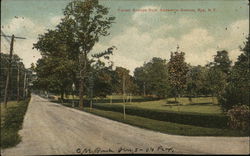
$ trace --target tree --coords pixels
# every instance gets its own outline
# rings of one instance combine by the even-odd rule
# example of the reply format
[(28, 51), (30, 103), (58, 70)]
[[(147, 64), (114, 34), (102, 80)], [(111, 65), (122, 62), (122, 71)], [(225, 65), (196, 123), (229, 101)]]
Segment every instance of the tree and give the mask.
[(223, 111), (227, 111), (237, 105), (248, 105), (249, 107), (250, 86), (249, 87), (250, 81), (250, 71), (249, 73), (250, 65), (249, 61), (250, 59), (250, 48), (249, 43), (250, 37), (248, 36), (243, 48), (241, 46), (240, 48), (242, 52), (238, 57), (237, 61), (236, 61), (234, 67), (233, 65), (232, 71), (230, 75), (229, 83), (224, 92), (219, 98), (219, 103), (221, 104), (222, 108)]
[(203, 87), (203, 83), (204, 79), (203, 74), (203, 69), (199, 64), (198, 66), (188, 67), (190, 68), (187, 74), (187, 88), (186, 88), (190, 98), (190, 101), (192, 101), (192, 96), (197, 97), (198, 94), (201, 94)]
[(97, 0), (87, 0), (83, 1), (77, 0), (69, 3), (66, 7), (64, 11), (64, 17), (63, 21), (71, 23), (74, 28), (72, 32), (76, 41), (79, 45), (79, 55), (78, 53), (79, 59), (80, 80), (79, 87), (79, 96), (80, 100), (79, 104), (80, 108), (83, 108), (84, 81), (84, 77), (85, 77), (87, 73), (88, 59), (88, 55), (92, 49), (96, 42), (98, 42), (100, 37), (109, 35), (108, 30), (113, 22), (115, 18), (107, 16), (109, 12), (107, 8), (99, 4)]
[(148, 76), (149, 76), (147, 72), (147, 69), (145, 68), (145, 64), (144, 66), (135, 68), (134, 73), (135, 82), (139, 88), (139, 90), (142, 96), (143, 95), (145, 98), (146, 94), (146, 86), (148, 83), (148, 78), (149, 80)]
[(84, 81), (84, 77), (86, 76), (88, 63), (88, 54), (92, 49), (95, 44), (95, 43), (99, 41), (99, 37), (109, 35), (108, 30), (113, 22), (113, 20), (116, 18), (112, 17), (107, 17), (108, 13), (108, 8), (106, 8), (98, 3), (98, 0), (87, 0), (83, 2), (78, 0), (72, 2), (67, 5), (64, 11), (64, 16), (65, 16), (64, 20), (70, 22), (74, 26), (74, 30), (71, 32), (73, 33), (76, 40), (79, 44), (79, 68), (80, 72), (79, 95), (80, 100), (79, 104), (80, 108), (83, 108), (83, 99), (84, 87), (83, 89)]
[(183, 52), (178, 52), (178, 48), (177, 47), (177, 51), (173, 53), (172, 51), (171, 54), (170, 60), (168, 63), (168, 70), (170, 83), (173, 89), (174, 89), (175, 95), (175, 100), (177, 103), (176, 99), (176, 96), (180, 97), (181, 95), (181, 94), (186, 86), (187, 77), (188, 67), (186, 62), (185, 61), (185, 53)]
[[(24, 92), (24, 76), (26, 71), (27, 73), (27, 70), (24, 65), (20, 57), (19, 56), (14, 54), (12, 57), (11, 66), (11, 78), (9, 83), (8, 94), (7, 93), (8, 97), (6, 97), (10, 100), (17, 100), (17, 101), (24, 98), (24, 96), (22, 96)], [(0, 101), (2, 101), (3, 100), (5, 88), (7, 72), (7, 68), (9, 64), (9, 54), (0, 53), (0, 59), (1, 57), (0, 64), (0, 87), (0, 96), (1, 94)]]
[(116, 86), (115, 88), (115, 92), (121, 94), (125, 94), (125, 95), (129, 92), (130, 86), (132, 86), (133, 81), (132, 83), (131, 79), (132, 80), (130, 75), (129, 74), (129, 70), (125, 68), (121, 67), (116, 67), (115, 72), (115, 79), (117, 80), (115, 85)]
[(218, 97), (222, 94), (226, 87), (227, 83), (226, 78), (227, 80), (227, 75), (223, 72), (222, 71), (215, 68), (209, 68), (206, 74), (206, 82), (204, 83), (208, 83), (205, 85), (207, 86), (209, 90), (212, 95), (212, 98), (214, 104), (214, 97)]
[(144, 96), (145, 96), (146, 92), (148, 94), (155, 95), (160, 98), (163, 98), (167, 96), (169, 91), (169, 87), (168, 76), (166, 60), (160, 58), (154, 57), (149, 62), (144, 64), (143, 67), (136, 68), (134, 72), (134, 75), (136, 82)]
[(221, 71), (226, 74), (229, 74), (230, 72), (231, 65), (232, 61), (229, 59), (228, 52), (225, 50), (221, 50), (223, 51), (217, 51), (217, 53), (214, 57), (214, 61), (209, 64), (210, 67), (213, 68), (217, 69)]
[(93, 96), (96, 97), (105, 97), (108, 95), (112, 94), (113, 90), (113, 83), (112, 85), (114, 71), (112, 69), (112, 65), (107, 67), (106, 65), (105, 67), (105, 63), (99, 60), (95, 62), (96, 63), (92, 65), (91, 70), (92, 77), (88, 77), (93, 79), (94, 84), (93, 89)]
[[(84, 91), (86, 87), (87, 80), (91, 66), (91, 63), (96, 62), (87, 54), (89, 54), (96, 42), (98, 42), (100, 37), (109, 35), (108, 30), (113, 22), (114, 17), (108, 17), (108, 9), (101, 5), (99, 5), (98, 0), (86, 0), (84, 1), (76, 0), (69, 3), (64, 10), (64, 17), (61, 21), (57, 26), (55, 30), (48, 30), (48, 32), (43, 35), (40, 35), (38, 42), (33, 46), (41, 52), (43, 61), (36, 66), (42, 70), (45, 68), (49, 69), (48, 72), (44, 71), (45, 73), (37, 74), (40, 79), (41, 83), (49, 82), (48, 85), (45, 85), (47, 89), (54, 86), (54, 90), (58, 90), (58, 86), (62, 90), (61, 92), (62, 96), (63, 89), (67, 89), (67, 87), (60, 87), (66, 85), (71, 86), (73, 82), (76, 84), (76, 88), (79, 88), (79, 92), (80, 102), (79, 104), (80, 108), (83, 108), (83, 99)], [(98, 54), (93, 55), (93, 58), (107, 57), (106, 55), (112, 54), (114, 47), (110, 47), (105, 51)], [(41, 63), (46, 61), (48, 64)]]
[(70, 45), (66, 42), (70, 39), (63, 37), (65, 33), (60, 28), (55, 30), (49, 30), (43, 35), (39, 35), (38, 42), (34, 44), (34, 48), (38, 49), (41, 52), (42, 58), (38, 60), (36, 66), (35, 71), (38, 77), (37, 81), (35, 82), (35, 86), (45, 91), (51, 91), (55, 93), (61, 93), (61, 99), (65, 98), (64, 97), (64, 93), (71, 88), (73, 81), (75, 80), (77, 63), (76, 64), (75, 58), (72, 58), (72, 53)]
[[(207, 86), (209, 89), (212, 95), (212, 99), (215, 95), (218, 98), (225, 90), (228, 84), (229, 75), (231, 71), (231, 65), (232, 61), (229, 59), (228, 52), (224, 50), (220, 51), (217, 51), (217, 53), (214, 57), (214, 61), (206, 65), (208, 68), (208, 70), (206, 76), (206, 80)], [(213, 102), (214, 104), (214, 100), (213, 98)]]

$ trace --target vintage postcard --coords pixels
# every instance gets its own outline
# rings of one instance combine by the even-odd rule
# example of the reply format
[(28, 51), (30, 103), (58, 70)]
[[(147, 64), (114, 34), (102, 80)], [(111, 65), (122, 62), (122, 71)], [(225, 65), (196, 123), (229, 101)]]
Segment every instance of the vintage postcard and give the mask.
[(250, 80), (249, 63), (250, 56), (249, 45), (249, 0), (244, 0), (1, 0), (0, 89), (1, 119), (1, 155), (54, 155), (155, 154), (249, 154), (250, 115), (249, 104), (249, 84)]

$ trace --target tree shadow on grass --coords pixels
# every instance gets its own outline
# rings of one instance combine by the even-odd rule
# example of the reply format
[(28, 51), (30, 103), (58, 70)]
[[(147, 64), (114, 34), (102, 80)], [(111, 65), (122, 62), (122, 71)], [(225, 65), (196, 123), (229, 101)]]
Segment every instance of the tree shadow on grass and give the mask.
[(211, 102), (205, 102), (195, 103), (185, 104), (185, 105), (178, 102), (172, 101), (167, 101), (166, 104), (162, 105), (163, 106), (203, 106), (212, 105), (216, 106), (218, 104), (214, 104)]
[(212, 103), (212, 102), (202, 102), (198, 103), (193, 103), (185, 105), (187, 106), (193, 106), (198, 105), (202, 106), (207, 105), (217, 105)]

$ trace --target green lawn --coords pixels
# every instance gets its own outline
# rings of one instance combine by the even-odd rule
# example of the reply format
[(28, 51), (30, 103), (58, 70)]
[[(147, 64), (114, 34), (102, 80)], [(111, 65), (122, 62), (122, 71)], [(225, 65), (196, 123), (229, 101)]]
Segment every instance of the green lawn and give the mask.
[(1, 148), (5, 148), (12, 147), (16, 145), (21, 141), (21, 137), (18, 135), (18, 131), (22, 128), (23, 119), (26, 112), (29, 101), (29, 99), (23, 101), (17, 102), (16, 101), (8, 102), (8, 106), (6, 110), (3, 105), (2, 103), (1, 106), (1, 142), (0, 146)]
[(139, 127), (148, 129), (161, 132), (163, 133), (180, 135), (191, 136), (245, 136), (250, 135), (239, 131), (238, 131), (227, 129), (209, 128), (201, 127), (190, 125), (179, 124), (175, 123), (162, 121), (154, 120), (142, 117), (131, 115), (126, 115), (126, 120), (123, 119), (123, 113), (114, 112), (110, 111), (106, 111), (97, 109), (92, 109), (92, 111), (89, 110), (89, 108), (85, 108), (84, 111), (88, 112), (104, 117), (121, 122), (133, 125)]
[(14, 107), (17, 107), (18, 106), (18, 102), (16, 101), (9, 101), (7, 104), (7, 109), (6, 108), (5, 108), (3, 103), (0, 104), (1, 108), (1, 128), (4, 123), (4, 119), (6, 115), (7, 110), (8, 109), (10, 109)]
[[(205, 124), (209, 122), (216, 123), (212, 121), (216, 118), (219, 124), (222, 121), (220, 117), (218, 119), (217, 116), (224, 116), (221, 112), (218, 104), (216, 99), (214, 97), (214, 105), (211, 97), (200, 97), (193, 99), (191, 103), (188, 98), (181, 98), (179, 104), (173, 103), (174, 99), (172, 98), (168, 99), (151, 101), (141, 102), (136, 102), (126, 103), (127, 110), (130, 109), (130, 114), (127, 112), (125, 121), (123, 118), (122, 107), (123, 103), (114, 103), (110, 104), (109, 102), (99, 103), (95, 103), (91, 112), (88, 106), (84, 106), (84, 111), (92, 113), (101, 116), (114, 120), (125, 123), (144, 128), (169, 134), (183, 135), (190, 136), (245, 136), (249, 135), (244, 132), (228, 129), (230, 128), (223, 128), (223, 126), (211, 126), (204, 125), (203, 127), (199, 126), (202, 125), (201, 120), (205, 119), (203, 115), (208, 116), (211, 121), (205, 120), (204, 121)], [(167, 112), (172, 112), (177, 113), (177, 118), (180, 118), (180, 115), (186, 116), (189, 120), (187, 121), (193, 120), (200, 124), (190, 124), (191, 122), (186, 123), (170, 121), (167, 114), (172, 115)], [(158, 117), (152, 116), (152, 113), (157, 113), (159, 111)], [(71, 103), (64, 103), (65, 106), (71, 107)], [(199, 114), (204, 114), (202, 115), (199, 118)], [(158, 119), (163, 114), (162, 118)], [(227, 124), (224, 121), (223, 124)], [(164, 111), (166, 111), (165, 115)]]
[[(210, 97), (201, 97), (197, 98), (193, 98), (191, 103), (188, 99), (189, 98), (179, 98), (181, 99), (177, 101), (180, 103), (174, 103), (174, 98), (165, 99), (161, 100), (152, 101), (140, 102), (131, 102), (126, 103), (127, 106), (131, 106), (145, 108), (149, 109), (164, 110), (169, 111), (192, 112), (199, 113), (216, 114), (220, 114), (222, 113), (217, 101), (215, 97), (214, 100), (214, 105), (212, 102), (212, 98)], [(110, 103), (100, 103), (93, 101), (97, 104), (95, 105), (110, 105)], [(112, 103), (112, 105), (123, 105), (123, 103)]]
[[(218, 104), (217, 98), (207, 97), (202, 97), (192, 98), (192, 102), (187, 98), (183, 98), (177, 99), (177, 103), (175, 103), (175, 99), (173, 98), (164, 99), (160, 100), (137, 102), (133, 102), (133, 100), (138, 100), (142, 99), (143, 101), (144, 97), (142, 96), (133, 96), (132, 99), (132, 103), (128, 102), (127, 101), (126, 106), (130, 106), (144, 108), (158, 110), (172, 111), (179, 112), (192, 112), (196, 113), (217, 114), (221, 114), (222, 112), (219, 105)], [(110, 102), (111, 96), (107, 96), (107, 98), (94, 98), (93, 101), (94, 105), (110, 105)], [(112, 99), (113, 100), (112, 105), (123, 105), (122, 101), (123, 97), (122, 95), (114, 95), (113, 94)], [(72, 99), (72, 95), (70, 95), (65, 99)], [(75, 100), (79, 99), (78, 96), (74, 96)], [(118, 100), (120, 102), (114, 102)]]

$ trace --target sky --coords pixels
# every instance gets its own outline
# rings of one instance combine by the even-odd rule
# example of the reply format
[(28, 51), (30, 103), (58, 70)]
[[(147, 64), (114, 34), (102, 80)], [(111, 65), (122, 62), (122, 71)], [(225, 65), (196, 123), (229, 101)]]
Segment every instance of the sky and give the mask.
[[(135, 68), (140, 66), (149, 61), (154, 57), (160, 57), (164, 59), (169, 60), (171, 52), (176, 51), (177, 44), (181, 51), (185, 52), (186, 62), (192, 65), (204, 65), (213, 60), (213, 56), (220, 50), (228, 50), (231, 61), (235, 61), (241, 52), (239, 46), (243, 46), (249, 31), (249, 9), (248, 0), (151, 0), (99, 0), (100, 4), (110, 8), (110, 16), (116, 17), (115, 22), (110, 29), (110, 35), (106, 37), (102, 37), (99, 42), (95, 45), (91, 53), (95, 53), (103, 51), (109, 47), (116, 46), (117, 48), (111, 58), (115, 66), (121, 66), (129, 69), (131, 74)], [(35, 63), (41, 57), (40, 53), (36, 49), (32, 49), (33, 43), (37, 42), (38, 35), (44, 33), (49, 29), (55, 29), (55, 27), (63, 16), (63, 10), (71, 0), (1, 0), (1, 30), (7, 35), (13, 35), (27, 38), (24, 40), (16, 39), (14, 43), (14, 54), (17, 54), (23, 61), (26, 67), (29, 68), (31, 63)], [(9, 53), (9, 43), (5, 38), (1, 37), (1, 51), (4, 53)]]

